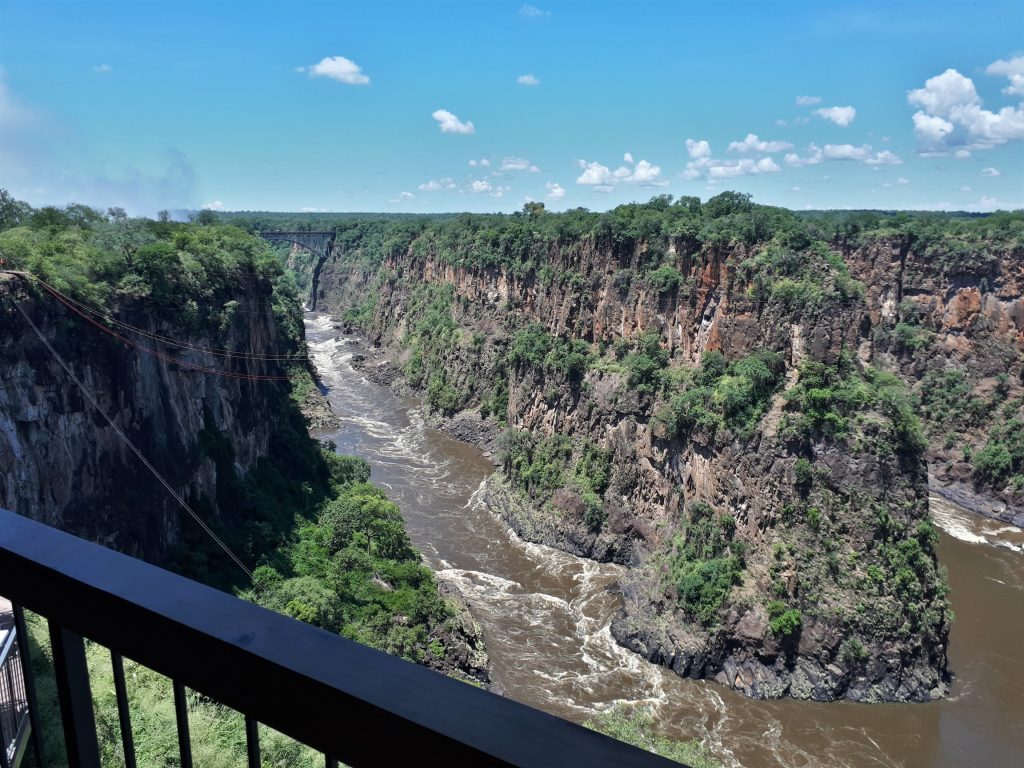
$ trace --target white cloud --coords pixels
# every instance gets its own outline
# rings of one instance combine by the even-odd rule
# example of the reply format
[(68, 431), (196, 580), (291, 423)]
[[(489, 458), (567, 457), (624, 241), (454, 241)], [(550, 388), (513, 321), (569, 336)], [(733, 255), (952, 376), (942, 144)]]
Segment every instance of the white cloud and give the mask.
[(762, 140), (755, 134), (749, 132), (743, 141), (734, 141), (729, 144), (728, 151), (744, 154), (755, 153), (772, 153), (782, 151), (786, 149), (792, 148), (793, 144), (783, 141), (768, 141)]
[(528, 74), (520, 75), (517, 79), (517, 84), (525, 86), (536, 86), (540, 84), (540, 82), (538, 78), (532, 74)]
[(808, 106), (817, 104), (822, 101), (821, 97), (815, 96), (797, 96), (794, 103), (799, 106)]
[(927, 146), (939, 146), (955, 129), (955, 125), (941, 117), (930, 115), (918, 110), (913, 116), (914, 131), (919, 140)]
[(112, 71), (112, 67), (107, 64), (101, 64), (93, 67), (93, 71), (95, 72), (104, 74)]
[(801, 156), (795, 153), (788, 153), (784, 159), (787, 165), (798, 167), (819, 164), (826, 161), (854, 161), (871, 166), (890, 165), (898, 165), (903, 163), (901, 158), (889, 150), (875, 151), (871, 145), (833, 144), (827, 144), (822, 147), (812, 143), (807, 147), (807, 154)]
[(225, 206), (223, 202), (219, 200), (216, 200), (211, 202), (206, 203), (201, 206), (203, 210), (221, 211), (225, 210)]
[(790, 188), (791, 193), (792, 192), (800, 192), (802, 188), (798, 186), (794, 186)]
[(519, 10), (520, 15), (530, 18), (536, 18), (550, 15), (550, 12), (541, 9), (535, 6), (527, 4), (524, 4)]
[(612, 181), (612, 175), (609, 168), (596, 162), (588, 163), (582, 159), (578, 161), (578, 166), (584, 169), (583, 173), (575, 180), (577, 184), (593, 186), (609, 186)]
[(407, 191), (402, 191), (396, 197), (389, 200), (390, 203), (399, 203), (404, 202), (410, 200), (414, 198), (413, 194)]
[(1002, 92), (1008, 95), (1017, 95), (1024, 96), (1024, 56), (1017, 56), (1011, 59), (995, 61), (986, 68), (986, 73), (990, 75), (1005, 75), (1011, 82)]
[(981, 170), (981, 176), (992, 177), (996, 177), (1001, 176), (1001, 172), (997, 169), (993, 167), (987, 167)]
[(493, 188), (489, 181), (483, 180), (475, 180), (471, 183), (470, 190), (474, 193), (480, 193), (491, 192)]
[(526, 159), (512, 156), (508, 156), (503, 158), (498, 170), (503, 171), (527, 171), (533, 173), (540, 172), (541, 169)]
[[(907, 96), (908, 104), (920, 108), (913, 116), (914, 129), (921, 153), (927, 155), (942, 154), (955, 149), (988, 149), (1012, 140), (1024, 139), (1024, 103), (1016, 107), (1006, 106), (996, 112), (985, 110), (972, 80), (950, 67), (944, 72), (926, 80), (924, 87), (910, 91)], [(1011, 78), (1011, 85), (1003, 92), (1017, 94), (1014, 78), (1019, 67), (1024, 66), (1024, 56), (1019, 63), (1017, 59), (994, 62), (989, 68), (991, 74), (1004, 74)], [(1019, 76), (1024, 80), (1024, 71)]]
[(964, 149), (959, 149), (954, 153), (955, 159), (966, 159), (972, 157), (971, 151)]
[(449, 177), (445, 177), (440, 179), (428, 181), (419, 185), (418, 190), (426, 192), (434, 192), (446, 189), (452, 189), (457, 186), (453, 179)]
[(627, 181), (643, 185), (664, 185), (668, 182), (659, 181), (661, 171), (660, 167), (652, 164), (645, 160), (641, 159), (636, 163), (631, 177), (627, 177)]
[[(690, 159), (682, 175), (685, 180), (692, 180), (705, 176), (711, 181), (742, 176), (777, 172), (782, 169), (769, 157), (753, 158), (744, 158), (736, 160), (713, 159), (710, 144), (705, 140), (686, 139), (686, 145)], [(733, 142), (729, 148), (733, 150), (740, 146), (753, 148), (757, 144), (773, 144), (769, 142), (760, 142), (755, 135), (751, 134), (742, 142)], [(748, 149), (741, 149), (742, 153)]]
[(307, 71), (311, 77), (326, 77), (346, 84), (363, 85), (370, 83), (370, 78), (362, 72), (361, 68), (354, 62), (342, 56), (324, 57), (319, 63), (306, 68), (300, 67), (296, 70), (300, 72)]
[(549, 182), (545, 184), (547, 191), (546, 197), (551, 200), (555, 201), (563, 199), (567, 194), (566, 190), (557, 183)]
[(327, 208), (311, 207), (300, 207), (298, 212), (305, 213), (323, 213), (327, 212)]
[(491, 165), (491, 161), (485, 157), (480, 159), (472, 159), (467, 162), (470, 167), (478, 167), (476, 166), (488, 167)]
[(711, 150), (709, 142), (705, 140), (695, 140), (687, 138), (686, 143), (687, 150), (691, 160), (700, 160), (710, 158), (711, 154)]
[(474, 124), (470, 121), (462, 122), (455, 114), (443, 109), (438, 109), (432, 113), (432, 117), (438, 122), (442, 133), (466, 134), (471, 134), (475, 132)]
[(984, 208), (993, 208), (999, 204), (998, 198), (987, 196), (983, 196), (980, 200), (980, 206)]
[(853, 106), (833, 106), (814, 110), (814, 114), (843, 127), (847, 127), (855, 120), (856, 110)]
[(980, 104), (980, 100), (972, 80), (960, 74), (957, 70), (950, 68), (943, 73), (927, 80), (924, 87), (910, 91), (907, 98), (911, 105), (920, 107), (928, 114), (948, 118), (957, 109), (969, 104)]
[(768, 156), (757, 160), (746, 158), (736, 161), (716, 161), (707, 168), (709, 179), (735, 178), (741, 176), (777, 172), (782, 169)]
[(965, 193), (970, 192), (972, 191), (972, 187), (968, 186), (965, 185), (960, 188), (960, 191)]
[(625, 161), (630, 165), (622, 165), (613, 171), (607, 167), (597, 162), (589, 163), (583, 160), (578, 161), (578, 166), (583, 169), (583, 173), (576, 180), (577, 184), (592, 186), (595, 190), (604, 192), (610, 191), (613, 186), (619, 184), (633, 184), (641, 186), (666, 186), (669, 182), (661, 179), (661, 168), (643, 159), (633, 163), (632, 154), (627, 152), (624, 156)]
[(896, 181), (897, 185), (905, 185), (910, 184), (910, 180), (904, 177), (898, 177)]
[(510, 191), (512, 189), (508, 186), (496, 186), (488, 195), (495, 198), (500, 198), (504, 196), (504, 194)]

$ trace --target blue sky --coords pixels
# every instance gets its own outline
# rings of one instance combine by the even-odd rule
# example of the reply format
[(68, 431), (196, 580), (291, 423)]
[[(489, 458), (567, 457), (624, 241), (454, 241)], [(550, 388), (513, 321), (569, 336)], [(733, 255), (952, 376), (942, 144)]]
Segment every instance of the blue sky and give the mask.
[(728, 188), (751, 193), (756, 201), (796, 208), (925, 208), (978, 210), (1024, 207), (1024, 3), (1016, 2), (610, 2), (277, 2), (200, 2), (0, 0), (0, 186), (36, 205), (78, 201), (148, 214), (162, 208), (365, 211), (512, 211), (531, 198), (558, 210), (582, 206), (597, 210), (659, 194), (710, 196)]

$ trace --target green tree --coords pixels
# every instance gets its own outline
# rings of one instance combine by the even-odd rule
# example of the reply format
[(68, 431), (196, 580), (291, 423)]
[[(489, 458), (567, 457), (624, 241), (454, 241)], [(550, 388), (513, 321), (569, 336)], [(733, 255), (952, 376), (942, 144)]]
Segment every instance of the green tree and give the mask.
[(0, 189), (0, 230), (10, 229), (27, 223), (33, 211), (29, 204), (16, 199), (5, 189)]

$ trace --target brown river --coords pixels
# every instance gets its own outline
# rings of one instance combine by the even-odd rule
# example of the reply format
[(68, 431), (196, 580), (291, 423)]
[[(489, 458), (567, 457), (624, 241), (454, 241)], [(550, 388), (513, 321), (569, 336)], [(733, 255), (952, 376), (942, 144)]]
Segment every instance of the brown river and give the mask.
[(932, 512), (942, 532), (938, 555), (949, 571), (955, 620), (948, 649), (955, 680), (950, 698), (930, 704), (866, 704), (750, 700), (713, 683), (685, 680), (617, 646), (608, 628), (619, 601), (609, 589), (622, 570), (521, 540), (477, 501), (477, 489), (494, 467), (478, 449), (425, 426), (419, 402), (367, 381), (348, 361), (363, 350), (358, 339), (338, 336), (328, 315), (309, 313), (306, 320), (311, 352), (341, 426), (319, 435), (336, 443), (339, 452), (361, 456), (371, 463), (373, 479), (400, 505), (413, 541), (440, 578), (458, 583), (484, 629), (494, 684), (511, 698), (578, 722), (617, 702), (647, 705), (654, 713), (658, 729), (670, 737), (702, 739), (724, 765), (752, 768), (822, 766), (981, 767), (1024, 766), (1024, 531), (985, 519), (933, 496)]

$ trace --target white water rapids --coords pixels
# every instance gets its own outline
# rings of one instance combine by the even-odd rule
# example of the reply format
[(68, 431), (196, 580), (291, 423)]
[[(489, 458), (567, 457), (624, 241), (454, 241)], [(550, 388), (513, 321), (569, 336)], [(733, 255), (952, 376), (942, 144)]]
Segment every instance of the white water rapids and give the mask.
[(864, 705), (791, 701), (751, 701), (711, 682), (684, 680), (618, 646), (608, 630), (620, 600), (609, 590), (622, 570), (521, 540), (481, 504), (477, 490), (494, 467), (477, 449), (425, 426), (420, 404), (367, 380), (349, 361), (364, 350), (358, 338), (340, 335), (327, 314), (307, 313), (306, 328), (313, 360), (341, 426), (318, 435), (335, 442), (339, 452), (363, 457), (372, 465), (372, 481), (384, 487), (401, 509), (413, 541), (438, 577), (458, 584), (483, 627), (495, 686), (512, 698), (579, 722), (619, 701), (651, 707), (659, 729), (671, 737), (703, 740), (725, 766), (915, 766), (1010, 765), (1024, 753), (1024, 703), (1017, 692), (1024, 689), (1024, 611), (1020, 610), (1024, 580), (1024, 531), (981, 518), (941, 500), (933, 500), (933, 515), (944, 533), (939, 554), (951, 571), (953, 607), (961, 618), (954, 626), (950, 664), (958, 676), (950, 700), (933, 704)]

